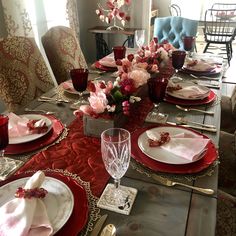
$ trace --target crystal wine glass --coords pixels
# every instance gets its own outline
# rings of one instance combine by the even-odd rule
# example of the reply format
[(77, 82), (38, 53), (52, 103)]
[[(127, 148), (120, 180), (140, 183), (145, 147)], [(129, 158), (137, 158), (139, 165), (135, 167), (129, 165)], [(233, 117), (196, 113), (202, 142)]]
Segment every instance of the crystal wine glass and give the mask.
[(178, 78), (177, 76), (178, 70), (182, 68), (184, 64), (186, 55), (186, 52), (181, 50), (175, 50), (177, 51), (173, 51), (172, 54), (172, 66), (174, 67), (175, 71), (175, 75), (172, 77), (176, 77)]
[(0, 173), (2, 173), (6, 170), (7, 166), (7, 162), (4, 157), (5, 149), (8, 145), (9, 143), (8, 128), (8, 124), (9, 120), (8, 116), (4, 115), (1, 114), (0, 117)]
[(78, 69), (74, 69), (70, 70), (70, 75), (74, 89), (79, 92), (79, 97), (78, 101), (73, 104), (75, 106), (85, 104), (87, 103), (87, 101), (83, 99), (83, 92), (86, 90), (88, 82), (88, 69), (84, 69), (80, 68)]
[(113, 206), (119, 206), (123, 204), (125, 199), (129, 196), (129, 192), (124, 187), (120, 186), (120, 179), (123, 177), (127, 170), (129, 165), (131, 152), (130, 134), (127, 130), (120, 128), (111, 128), (104, 131), (101, 135), (101, 149), (103, 161), (107, 172), (111, 175), (114, 180), (114, 185), (112, 189), (107, 193), (106, 199), (107, 203)]
[(144, 45), (145, 39), (145, 30), (136, 30), (135, 33), (135, 40), (138, 47), (140, 48)]
[(190, 58), (191, 56), (191, 52), (193, 48), (195, 40), (195, 37), (191, 36), (184, 36), (183, 38), (184, 50), (189, 52), (188, 55)]

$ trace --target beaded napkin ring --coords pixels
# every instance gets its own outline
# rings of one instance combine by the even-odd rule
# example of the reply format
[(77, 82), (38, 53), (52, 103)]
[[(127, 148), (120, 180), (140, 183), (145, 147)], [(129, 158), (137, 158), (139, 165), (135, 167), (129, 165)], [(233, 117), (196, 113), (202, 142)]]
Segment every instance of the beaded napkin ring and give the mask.
[(25, 189), (21, 187), (19, 187), (16, 192), (15, 195), (16, 198), (27, 198), (29, 199), (33, 197), (36, 198), (44, 198), (48, 192), (46, 189), (42, 188), (26, 189)]

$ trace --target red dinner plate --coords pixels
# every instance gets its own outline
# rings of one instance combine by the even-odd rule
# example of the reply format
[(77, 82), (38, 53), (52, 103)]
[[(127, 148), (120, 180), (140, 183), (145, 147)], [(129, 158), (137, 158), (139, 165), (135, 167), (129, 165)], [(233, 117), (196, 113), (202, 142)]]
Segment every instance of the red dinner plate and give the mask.
[[(142, 152), (138, 145), (138, 139), (141, 134), (147, 130), (159, 126), (155, 125), (157, 126), (151, 126), (142, 128), (135, 131), (131, 136), (131, 152), (132, 158), (133, 158), (138, 162), (151, 169), (155, 171), (170, 173), (181, 174), (190, 174), (197, 173), (205, 169), (211, 165), (217, 158), (218, 154), (217, 150), (211, 140), (207, 146), (207, 151), (204, 157), (203, 156), (200, 160), (193, 163), (176, 165), (168, 164), (160, 162), (157, 161), (152, 159), (146, 155)], [(178, 128), (190, 130), (195, 133), (204, 137), (204, 138), (208, 138), (208, 137), (200, 133), (188, 128), (178, 126)], [(163, 126), (167, 126), (172, 127), (174, 126), (168, 125), (160, 125)]]
[(94, 64), (96, 68), (104, 71), (111, 72), (117, 71), (117, 67), (108, 67), (101, 65), (99, 61), (96, 61), (98, 62), (94, 62), (96, 63)]
[[(73, 194), (74, 198), (74, 207), (72, 213), (70, 217), (63, 227), (54, 235), (59, 236), (64, 236), (66, 235), (71, 236), (75, 236), (82, 230), (86, 223), (88, 219), (88, 202), (86, 192), (83, 187), (78, 184), (78, 182), (70, 177), (66, 176), (61, 173), (56, 172), (44, 171), (45, 175), (59, 180), (65, 183), (70, 189)], [(28, 177), (33, 175), (33, 173), (22, 173), (24, 174), (16, 175), (11, 177), (7, 180), (0, 182), (0, 187), (10, 182), (21, 178)]]
[(50, 132), (44, 136), (40, 138), (33, 141), (19, 144), (12, 144), (8, 145), (5, 151), (6, 154), (21, 154), (33, 151), (44, 147), (51, 144), (55, 141), (57, 140), (57, 139), (62, 133), (64, 129), (64, 125), (56, 117), (47, 115), (46, 117), (49, 118), (52, 122), (52, 128)]
[(164, 100), (164, 101), (175, 104), (180, 105), (201, 105), (208, 104), (212, 102), (216, 99), (216, 94), (211, 90), (208, 96), (208, 97), (205, 98), (200, 100), (188, 100), (180, 99), (173, 97), (169, 95), (166, 95), (165, 99)]

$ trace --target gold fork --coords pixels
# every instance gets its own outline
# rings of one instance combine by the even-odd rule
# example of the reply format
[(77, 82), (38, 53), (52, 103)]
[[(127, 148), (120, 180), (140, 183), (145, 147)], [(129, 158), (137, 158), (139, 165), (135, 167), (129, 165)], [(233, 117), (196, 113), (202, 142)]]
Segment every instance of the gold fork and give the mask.
[(198, 109), (192, 108), (188, 108), (182, 107), (178, 105), (176, 105), (177, 108), (184, 111), (188, 112), (189, 111), (195, 111), (210, 115), (214, 115), (214, 112), (210, 111), (206, 111)]
[(151, 174), (151, 177), (155, 180), (156, 180), (166, 186), (172, 187), (173, 186), (178, 185), (193, 189), (194, 190), (198, 191), (205, 194), (210, 195), (214, 194), (214, 190), (213, 189), (209, 189), (197, 187), (193, 186), (178, 182), (172, 181), (168, 179), (162, 177), (155, 174)]

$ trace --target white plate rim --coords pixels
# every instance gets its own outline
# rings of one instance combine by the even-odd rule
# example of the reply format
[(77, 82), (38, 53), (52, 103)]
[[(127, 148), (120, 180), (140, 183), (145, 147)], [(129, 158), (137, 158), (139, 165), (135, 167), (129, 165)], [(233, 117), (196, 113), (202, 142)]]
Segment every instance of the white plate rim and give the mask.
[(171, 92), (167, 90), (166, 91), (167, 94), (173, 97), (184, 100), (202, 100), (209, 96), (211, 90), (205, 86), (201, 85), (195, 84), (189, 81), (189, 82), (187, 81), (183, 81), (185, 82), (179, 82), (175, 84), (178, 84), (183, 87), (184, 86), (193, 85), (203, 89), (208, 90), (206, 93), (207, 94), (202, 95), (202, 97), (200, 98), (190, 98), (184, 97), (178, 94), (176, 94), (173, 92)]
[[(195, 162), (201, 159), (204, 155), (200, 156), (197, 160), (192, 161), (187, 159), (181, 158), (171, 153), (168, 153), (168, 155), (165, 154), (167, 153), (165, 150), (159, 149), (160, 150), (156, 149), (150, 148), (151, 151), (156, 152), (156, 151), (160, 153), (159, 154), (154, 156), (154, 155), (147, 151), (147, 148), (149, 148), (147, 138), (146, 132), (147, 130), (145, 130), (138, 138), (138, 146), (141, 151), (147, 156), (156, 161), (161, 162), (167, 164), (179, 165), (186, 164), (190, 164)], [(170, 134), (174, 132), (172, 131), (181, 131), (181, 133), (186, 132), (184, 133), (193, 134), (191, 135), (198, 137), (196, 136), (200, 136), (194, 132), (190, 130), (185, 129), (178, 127), (171, 127), (165, 126), (161, 126), (159, 127), (155, 127), (148, 130), (160, 130), (158, 131), (161, 132), (169, 132)]]
[(20, 115), (20, 117), (25, 117), (31, 120), (34, 119), (38, 120), (43, 119), (45, 120), (47, 127), (48, 125), (48, 130), (46, 132), (39, 134), (32, 134), (19, 137), (9, 138), (9, 144), (20, 144), (30, 142), (40, 138), (46, 135), (52, 128), (52, 121), (47, 117), (43, 115), (35, 114), (23, 114), (25, 115)]
[[(41, 187), (44, 187), (48, 192), (48, 193), (44, 199), (42, 199), (46, 207), (50, 222), (53, 228), (53, 235), (57, 232), (63, 227), (70, 217), (73, 211), (74, 205), (74, 199), (73, 194), (69, 187), (63, 182), (55, 178), (47, 176), (45, 176), (45, 179)], [(17, 189), (20, 186), (24, 186), (26, 182), (30, 177), (24, 177), (12, 181), (0, 187), (1, 193), (5, 187), (6, 188), (7, 188), (9, 193), (9, 186), (14, 184), (14, 185), (18, 187), (12, 187), (14, 190), (10, 196), (7, 196), (3, 194), (0, 195), (0, 207), (7, 202), (13, 199), (14, 199), (14, 194)], [(49, 200), (49, 194), (56, 196), (61, 200), (60, 204), (57, 204), (61, 207), (59, 208), (55, 208), (59, 210), (58, 211), (56, 217), (50, 218), (50, 215), (52, 206), (51, 201), (47, 201), (48, 198)], [(60, 187), (64, 189), (64, 193), (59, 192), (55, 194), (55, 192), (51, 192), (52, 189), (57, 190), (61, 189), (58, 187)], [(49, 189), (49, 188), (52, 183), (57, 184), (58, 188), (53, 187), (55, 188)], [(3, 202), (2, 203), (3, 199), (1, 202), (2, 196), (3, 196), (8, 200)], [(62, 207), (63, 205), (64, 203), (64, 207)], [(57, 216), (60, 215), (61, 217)], [(60, 214), (58, 214), (59, 211)]]

